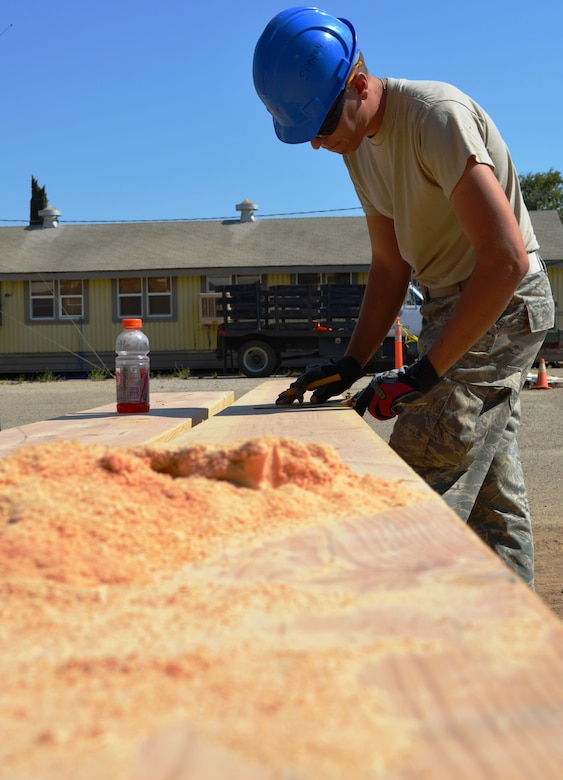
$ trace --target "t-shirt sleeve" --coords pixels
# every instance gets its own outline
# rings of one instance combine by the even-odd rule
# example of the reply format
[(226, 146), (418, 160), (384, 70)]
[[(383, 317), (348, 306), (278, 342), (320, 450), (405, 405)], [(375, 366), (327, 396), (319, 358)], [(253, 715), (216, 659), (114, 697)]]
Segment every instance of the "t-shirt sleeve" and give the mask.
[(440, 186), (448, 199), (464, 172), (469, 159), (474, 157), (477, 162), (486, 164), (494, 169), (494, 164), (486, 146), (486, 127), (479, 116), (468, 106), (454, 100), (443, 100), (427, 111), (420, 125), (419, 142), (419, 158), (428, 176)]

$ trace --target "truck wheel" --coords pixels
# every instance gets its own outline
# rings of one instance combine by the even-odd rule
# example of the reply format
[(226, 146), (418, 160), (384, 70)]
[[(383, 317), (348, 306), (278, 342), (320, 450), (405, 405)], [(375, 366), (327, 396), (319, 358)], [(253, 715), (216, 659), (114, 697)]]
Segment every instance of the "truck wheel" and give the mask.
[(277, 356), (271, 345), (264, 341), (258, 340), (247, 342), (240, 347), (237, 354), (238, 364), (239, 370), (248, 377), (254, 378), (270, 376), (276, 369), (279, 361)]

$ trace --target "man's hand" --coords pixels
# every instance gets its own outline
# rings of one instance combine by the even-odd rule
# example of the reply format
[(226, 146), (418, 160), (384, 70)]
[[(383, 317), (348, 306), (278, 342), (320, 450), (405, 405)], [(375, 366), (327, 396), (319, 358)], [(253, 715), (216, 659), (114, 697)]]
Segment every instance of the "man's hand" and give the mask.
[(367, 409), (371, 415), (380, 420), (388, 420), (400, 413), (405, 406), (414, 403), (437, 384), (440, 380), (428, 358), (424, 356), (410, 366), (377, 374), (366, 388), (357, 395), (354, 404), (355, 409), (362, 417)]
[(363, 370), (355, 359), (348, 355), (335, 361), (331, 360), (327, 362), (310, 365), (287, 390), (281, 393), (276, 401), (276, 405), (289, 405), (297, 399), (299, 403), (303, 403), (304, 393), (309, 390), (314, 391), (310, 401), (314, 403), (323, 403), (332, 396), (340, 394), (350, 387), (353, 383), (363, 375)]

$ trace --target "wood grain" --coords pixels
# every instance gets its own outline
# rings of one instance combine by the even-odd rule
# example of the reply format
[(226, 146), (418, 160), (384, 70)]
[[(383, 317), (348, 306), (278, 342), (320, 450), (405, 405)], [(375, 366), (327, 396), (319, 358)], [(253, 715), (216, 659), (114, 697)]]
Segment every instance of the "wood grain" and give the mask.
[[(442, 780), (562, 778), (563, 772), (563, 625), (423, 483), (351, 409), (330, 406), (272, 407), (272, 402), (288, 383), (275, 380), (266, 382), (201, 427), (177, 437), (174, 449), (196, 442), (219, 443), (268, 435), (333, 445), (343, 461), (359, 472), (403, 481), (421, 490), (419, 503), (338, 524), (307, 530), (285, 541), (265, 545), (225, 559), (201, 573), (212, 582), (231, 583), (237, 588), (254, 583), (282, 584), (305, 592), (348, 597), (350, 606), (329, 617), (303, 613), (286, 619), (280, 635), (279, 617), (261, 614), (254, 628), (258, 636), (278, 637), (275, 648), (294, 651), (365, 648), (368, 652), (359, 656), (356, 673), (367, 696), (375, 692), (386, 704), (389, 720), (405, 730), (405, 742), (392, 760), (377, 761), (378, 749), (386, 756), (385, 741), (392, 739), (384, 727), (373, 735), (373, 756), (361, 764), (361, 774), (337, 774), (333, 776)], [(174, 735), (177, 752), (188, 750), (200, 763), (209, 754), (209, 766), (224, 766), (229, 754), (196, 734), (196, 724), (185, 724), (184, 740), (177, 729), (153, 734), (148, 742), (156, 758), (144, 768), (155, 778), (166, 747)], [(221, 770), (191, 773), (191, 761), (187, 757), (175, 778), (221, 777)], [(281, 778), (275, 767), (247, 765), (246, 770), (261, 778)], [(338, 671), (325, 684), (339, 688)], [(292, 777), (311, 778), (317, 775), (298, 771)], [(323, 723), (323, 713), (319, 712), (319, 729)]]
[(118, 414), (113, 403), (66, 416), (0, 431), (0, 458), (23, 446), (59, 440), (76, 440), (86, 443), (96, 443), (114, 446), (134, 446), (142, 444), (166, 443), (224, 409), (234, 400), (234, 393), (230, 391), (154, 393), (151, 399), (151, 408), (149, 414)]
[[(48, 655), (29, 642), (14, 658), (14, 665), (25, 655), (29, 675), (38, 674), (37, 685), (46, 687), (47, 674), (33, 669), (51, 664), (57, 641), (61, 646), (57, 675), (71, 683), (55, 690), (70, 712), (88, 691), (97, 692), (107, 722), (138, 718), (139, 725), (99, 744), (99, 754), (65, 754), (65, 740), (55, 730), (42, 736), (52, 740), (55, 758), (32, 774), (13, 766), (10, 777), (79, 777), (100, 780), (113, 760), (119, 762), (118, 780), (222, 780), (226, 777), (307, 780), (476, 780), (561, 780), (563, 769), (563, 625), (351, 409), (335, 406), (278, 408), (271, 404), (288, 383), (272, 379), (193, 429), (182, 430), (189, 399), (166, 399), (165, 430), (152, 431), (156, 449), (182, 449), (198, 442), (220, 445), (267, 435), (332, 446), (355, 472), (405, 484), (419, 493), (410, 504), (337, 521), (329, 515), (319, 524), (243, 545), (227, 545), (209, 560), (190, 564), (144, 588), (84, 590), (81, 612), (61, 611)], [(59, 421), (62, 425), (34, 430), (36, 440), (57, 435), (87, 436), (90, 422), (103, 423), (92, 435), (129, 443), (134, 435), (120, 433), (121, 420), (106, 407)], [(31, 610), (20, 592), (31, 585), (22, 582), (10, 595)], [(132, 417), (123, 423), (127, 430), (138, 428)], [(72, 598), (59, 586), (58, 597)]]

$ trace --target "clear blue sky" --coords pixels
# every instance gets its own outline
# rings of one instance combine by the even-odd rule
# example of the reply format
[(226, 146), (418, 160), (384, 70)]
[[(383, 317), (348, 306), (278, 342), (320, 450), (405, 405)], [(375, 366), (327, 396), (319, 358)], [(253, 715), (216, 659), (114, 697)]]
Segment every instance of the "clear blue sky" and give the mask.
[[(340, 158), (325, 151), (313, 151), (308, 144), (291, 147), (276, 140), (270, 118), (254, 92), (251, 73), (254, 45), (271, 16), (296, 2), (249, 1), (149, 0), (56, 0), (2, 0), (0, 7), (0, 61), (2, 105), (2, 161), (0, 183), (0, 225), (28, 221), (31, 175), (46, 189), (50, 204), (62, 211), (62, 222), (220, 218), (236, 216), (235, 204), (248, 197), (260, 206), (259, 217), (299, 212), (360, 215), (357, 200)], [(545, 0), (529, 4), (505, 0), (396, 0), (391, 5), (367, 0), (357, 2), (331, 1), (320, 6), (353, 22), (369, 68), (375, 75), (449, 81), (470, 94), (492, 115), (509, 145), (519, 173), (563, 170), (563, 84), (560, 49), (561, 0)]]

